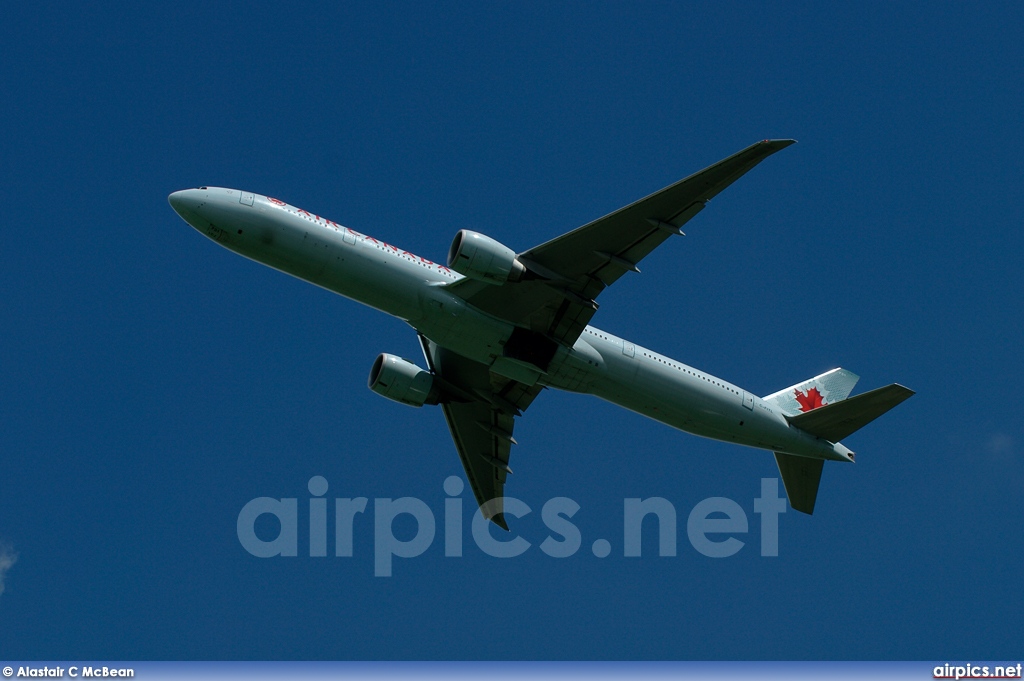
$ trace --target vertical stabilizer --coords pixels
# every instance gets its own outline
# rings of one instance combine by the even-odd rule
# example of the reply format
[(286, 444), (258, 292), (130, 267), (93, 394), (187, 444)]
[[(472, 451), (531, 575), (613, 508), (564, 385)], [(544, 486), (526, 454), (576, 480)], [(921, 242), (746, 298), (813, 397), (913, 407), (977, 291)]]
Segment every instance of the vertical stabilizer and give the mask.
[(841, 401), (848, 397), (859, 379), (858, 375), (841, 368), (837, 368), (762, 398), (762, 400), (780, 409), (785, 416), (792, 416), (808, 412), (816, 408)]

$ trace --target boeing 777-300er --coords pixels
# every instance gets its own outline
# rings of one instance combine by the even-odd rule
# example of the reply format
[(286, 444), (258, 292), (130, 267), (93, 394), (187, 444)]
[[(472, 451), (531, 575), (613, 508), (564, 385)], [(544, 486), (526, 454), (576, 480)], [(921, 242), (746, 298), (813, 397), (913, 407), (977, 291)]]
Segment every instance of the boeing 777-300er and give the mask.
[(824, 460), (852, 462), (855, 455), (840, 441), (915, 393), (897, 383), (849, 398), (858, 376), (840, 367), (764, 397), (589, 325), (600, 293), (626, 273), (639, 272), (638, 263), (701, 211), (711, 199), (768, 156), (792, 144), (794, 140), (765, 140), (598, 220), (519, 253), (482, 234), (464, 229), (456, 233), (444, 266), (271, 197), (233, 189), (205, 187), (174, 192), (168, 197), (172, 207), (193, 228), (231, 251), (402, 319), (417, 331), (427, 369), (392, 354), (379, 354), (370, 369), (369, 386), (376, 393), (408, 405), (440, 404), (471, 486), (485, 517), (507, 530), (502, 499), (509, 468), (514, 422), (545, 387), (593, 395), (676, 428), (705, 437), (773, 451), (792, 508), (810, 514), (814, 508)]

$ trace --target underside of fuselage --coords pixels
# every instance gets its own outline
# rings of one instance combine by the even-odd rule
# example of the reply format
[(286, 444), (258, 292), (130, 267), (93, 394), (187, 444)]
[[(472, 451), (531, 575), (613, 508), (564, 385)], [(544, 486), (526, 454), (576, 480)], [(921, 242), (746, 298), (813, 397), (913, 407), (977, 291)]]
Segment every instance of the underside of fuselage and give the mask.
[(502, 501), (515, 421), (545, 386), (594, 396), (681, 430), (703, 437), (774, 451), (794, 509), (812, 512), (823, 460), (853, 461), (853, 453), (838, 441), (913, 393), (895, 385), (856, 397), (843, 407), (856, 376), (838, 369), (765, 398), (589, 325), (598, 307), (595, 298), (609, 285), (629, 272), (639, 272), (636, 263), (698, 214), (709, 200), (765, 158), (793, 141), (765, 140), (610, 215), (519, 254), (483, 234), (461, 230), (442, 265), (269, 196), (210, 186), (173, 193), (168, 199), (177, 213), (200, 233), (236, 253), (406, 321), (419, 335), (427, 367), (383, 353), (372, 366), (369, 385), (375, 392), (410, 406), (441, 405), (470, 483), (486, 517), (505, 528)]

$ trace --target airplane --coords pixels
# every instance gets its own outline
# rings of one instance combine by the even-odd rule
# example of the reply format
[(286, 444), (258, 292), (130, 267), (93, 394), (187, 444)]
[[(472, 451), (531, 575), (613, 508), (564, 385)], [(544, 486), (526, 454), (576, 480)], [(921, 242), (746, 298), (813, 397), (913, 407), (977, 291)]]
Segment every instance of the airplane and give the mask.
[(385, 397), (410, 406), (440, 405), (468, 479), (484, 517), (507, 531), (503, 502), (515, 422), (545, 387), (593, 395), (675, 428), (704, 437), (772, 451), (792, 508), (809, 515), (814, 511), (824, 461), (853, 462), (856, 455), (840, 441), (915, 394), (897, 383), (849, 398), (859, 376), (840, 367), (761, 398), (729, 382), (589, 325), (598, 307), (597, 296), (626, 273), (639, 273), (638, 263), (704, 209), (710, 200), (770, 155), (796, 142), (781, 139), (760, 141), (692, 175), (590, 223), (520, 253), (483, 234), (463, 229), (456, 234), (442, 265), (269, 196), (227, 188), (202, 187), (174, 192), (168, 198), (171, 207), (193, 228), (228, 250), (404, 320), (417, 332), (426, 366), (383, 352), (372, 362), (368, 388)]

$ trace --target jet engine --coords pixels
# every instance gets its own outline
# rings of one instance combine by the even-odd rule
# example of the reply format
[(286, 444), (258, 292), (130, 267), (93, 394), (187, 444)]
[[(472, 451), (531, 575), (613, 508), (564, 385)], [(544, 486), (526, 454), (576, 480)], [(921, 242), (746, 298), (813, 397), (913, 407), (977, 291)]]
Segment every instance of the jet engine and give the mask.
[(455, 237), (449, 250), (447, 263), (450, 268), (466, 276), (489, 284), (500, 285), (508, 281), (518, 281), (526, 272), (526, 268), (517, 258), (515, 252), (491, 238), (479, 233), (468, 230), (460, 230)]
[(437, 404), (438, 400), (434, 384), (434, 376), (411, 362), (390, 354), (382, 353), (374, 360), (368, 380), (368, 387), (375, 392), (387, 398), (412, 406), (419, 407), (426, 403)]

